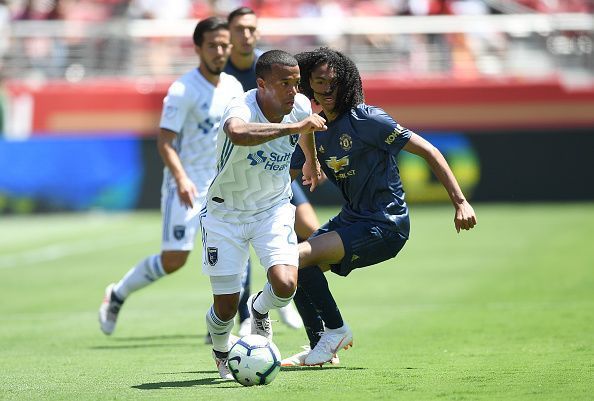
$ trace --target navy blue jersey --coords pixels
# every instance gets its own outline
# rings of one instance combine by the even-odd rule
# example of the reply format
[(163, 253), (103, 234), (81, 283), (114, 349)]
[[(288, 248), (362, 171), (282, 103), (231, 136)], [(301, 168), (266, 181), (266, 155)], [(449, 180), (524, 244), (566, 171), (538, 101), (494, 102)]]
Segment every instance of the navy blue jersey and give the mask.
[[(377, 107), (361, 104), (327, 124), (328, 130), (324, 132), (315, 132), (318, 159), (325, 174), (341, 191), (346, 203), (338, 216), (344, 221), (353, 223), (361, 220), (377, 222), (381, 226), (398, 232), (408, 239), (409, 231), (409, 216), (396, 160), (396, 156), (411, 137), (411, 131), (399, 125), (381, 109)], [(304, 162), (304, 154), (299, 148), (294, 154), (291, 167), (300, 169)]]
[(224, 69), (224, 72), (233, 76), (242, 84), (244, 91), (256, 88), (256, 78), (255, 69), (256, 63), (261, 54), (264, 52), (256, 48), (254, 51), (255, 55), (254, 61), (252, 65), (249, 69), (243, 70), (239, 70), (232, 64), (231, 59), (228, 60)]

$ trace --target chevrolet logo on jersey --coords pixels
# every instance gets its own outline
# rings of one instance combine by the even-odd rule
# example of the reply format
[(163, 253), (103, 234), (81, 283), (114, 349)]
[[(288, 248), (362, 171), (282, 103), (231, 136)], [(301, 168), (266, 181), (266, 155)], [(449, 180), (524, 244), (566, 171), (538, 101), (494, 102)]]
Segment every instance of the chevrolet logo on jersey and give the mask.
[(336, 156), (332, 156), (331, 158), (326, 160), (326, 162), (327, 166), (333, 170), (335, 174), (339, 173), (342, 170), (349, 165), (349, 160), (348, 156), (345, 156), (340, 159), (337, 159)]

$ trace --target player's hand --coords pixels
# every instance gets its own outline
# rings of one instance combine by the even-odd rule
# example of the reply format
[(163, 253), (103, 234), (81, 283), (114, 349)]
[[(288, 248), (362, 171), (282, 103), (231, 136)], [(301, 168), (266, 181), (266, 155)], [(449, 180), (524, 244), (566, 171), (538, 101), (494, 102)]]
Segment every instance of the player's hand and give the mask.
[(192, 209), (194, 206), (194, 199), (198, 196), (198, 192), (196, 187), (192, 181), (189, 178), (185, 177), (177, 181), (177, 188), (180, 201), (181, 204), (186, 206), (188, 209)]
[(456, 209), (454, 221), (456, 230), (459, 233), (461, 229), (464, 230), (469, 230), (473, 228), (477, 223), (476, 215), (471, 205), (465, 200), (461, 204), (456, 205)]
[(298, 132), (301, 134), (309, 134), (315, 131), (323, 131), (327, 130), (327, 126), (325, 124), (326, 120), (318, 114), (312, 114), (305, 119), (298, 123)]
[(306, 160), (302, 168), (303, 175), (302, 180), (303, 185), (310, 187), (310, 192), (313, 192), (317, 186), (322, 176), (321, 168), (317, 158), (313, 160)]

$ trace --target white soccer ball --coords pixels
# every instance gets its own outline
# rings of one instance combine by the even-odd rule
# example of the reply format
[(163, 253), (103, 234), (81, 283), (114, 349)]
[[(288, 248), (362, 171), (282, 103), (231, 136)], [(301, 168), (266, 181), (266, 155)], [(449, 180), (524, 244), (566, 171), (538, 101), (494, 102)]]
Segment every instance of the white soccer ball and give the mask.
[(251, 334), (243, 337), (236, 342), (229, 351), (228, 366), (233, 376), (237, 382), (245, 386), (262, 385), (268, 384), (272, 382), (280, 370), (281, 360), (281, 356), (277, 346), (263, 336)]

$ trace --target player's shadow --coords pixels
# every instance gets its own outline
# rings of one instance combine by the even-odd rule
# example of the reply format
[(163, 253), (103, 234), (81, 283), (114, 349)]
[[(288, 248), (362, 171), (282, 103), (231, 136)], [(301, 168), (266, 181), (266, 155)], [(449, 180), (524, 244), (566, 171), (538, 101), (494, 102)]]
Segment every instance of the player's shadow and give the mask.
[(201, 337), (197, 335), (179, 334), (175, 335), (149, 336), (127, 337), (118, 337), (109, 339), (110, 343), (106, 345), (100, 345), (89, 347), (90, 349), (97, 350), (126, 349), (151, 348), (180, 348), (195, 347), (197, 343), (171, 342), (151, 342), (154, 341), (189, 340), (195, 340)]
[(183, 372), (167, 373), (170, 374), (177, 374), (181, 373), (188, 374), (212, 374), (214, 377), (192, 380), (169, 381), (145, 383), (138, 385), (131, 386), (131, 388), (142, 390), (156, 390), (170, 388), (176, 388), (200, 386), (208, 385), (211, 386), (216, 386), (220, 388), (241, 388), (234, 381), (221, 379), (217, 377), (217, 373), (213, 371), (195, 371), (191, 372)]
[(170, 335), (148, 336), (126, 337), (118, 337), (112, 338), (112, 341), (124, 342), (143, 341), (166, 340), (189, 339), (197, 339), (201, 337), (199, 335), (191, 334), (176, 334), (174, 335)]
[(346, 371), (354, 370), (352, 371), (359, 370), (367, 370), (367, 368), (359, 367), (332, 366), (294, 366), (290, 367), (281, 367), (281, 372), (297, 372), (301, 371), (320, 370), (329, 370), (327, 371), (336, 370), (348, 370)]

